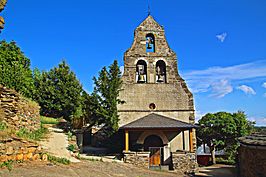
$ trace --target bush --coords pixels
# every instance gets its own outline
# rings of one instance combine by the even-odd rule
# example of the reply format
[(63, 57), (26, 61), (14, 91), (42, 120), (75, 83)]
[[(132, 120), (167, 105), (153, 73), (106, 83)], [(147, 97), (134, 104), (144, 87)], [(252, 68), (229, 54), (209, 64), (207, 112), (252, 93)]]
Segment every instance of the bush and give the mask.
[(72, 144), (71, 144), (66, 148), (70, 151), (73, 152), (75, 148), (76, 147)]
[(231, 159), (226, 159), (219, 157), (221, 158), (216, 158), (216, 163), (230, 165), (235, 165), (236, 164), (235, 160)]
[(58, 119), (53, 118), (49, 117), (41, 116), (41, 123), (44, 124), (58, 124), (59, 123)]
[(2, 131), (6, 129), (7, 127), (5, 123), (4, 122), (0, 122), (0, 131)]

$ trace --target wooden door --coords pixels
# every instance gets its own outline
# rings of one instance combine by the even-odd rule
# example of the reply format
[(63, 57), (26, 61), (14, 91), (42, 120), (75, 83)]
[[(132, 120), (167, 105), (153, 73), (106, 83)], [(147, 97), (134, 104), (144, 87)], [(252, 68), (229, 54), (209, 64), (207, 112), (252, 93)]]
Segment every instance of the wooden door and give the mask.
[(161, 154), (162, 148), (160, 147), (151, 147), (150, 150), (150, 160), (149, 158), (150, 162), (150, 166), (160, 166), (161, 164), (162, 152)]

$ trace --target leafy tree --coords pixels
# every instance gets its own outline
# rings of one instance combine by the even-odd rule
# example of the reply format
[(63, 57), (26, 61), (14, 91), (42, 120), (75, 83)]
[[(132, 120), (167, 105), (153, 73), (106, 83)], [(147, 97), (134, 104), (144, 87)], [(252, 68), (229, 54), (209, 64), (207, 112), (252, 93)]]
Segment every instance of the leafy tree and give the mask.
[(1, 41), (0, 46), (0, 84), (1, 84), (7, 87), (12, 88), (21, 93), (25, 96), (31, 98), (34, 90), (34, 86), (33, 81), (32, 72), (30, 68), (30, 61), (23, 53), (14, 41), (13, 41), (9, 43), (5, 41)]
[(57, 117), (63, 117), (68, 120), (72, 117), (79, 117), (82, 115), (82, 111), (81, 107), (82, 103), (82, 93), (83, 91), (82, 86), (74, 73), (70, 69), (64, 60), (59, 66), (54, 68), (47, 72), (41, 72), (37, 69), (34, 70), (34, 83), (36, 87), (36, 91), (34, 95), (35, 99), (39, 104), (41, 108), (41, 114), (46, 116)]
[(99, 124), (105, 124), (105, 126), (110, 128), (110, 132), (114, 132), (118, 130), (118, 124), (119, 118), (117, 108), (117, 104), (124, 103), (119, 98), (119, 92), (122, 86), (121, 73), (119, 69), (118, 62), (115, 60), (109, 67), (109, 69), (103, 67), (99, 74), (98, 78), (94, 77), (93, 79), (95, 85), (93, 93), (89, 96), (87, 96), (87, 100), (85, 105), (88, 105), (87, 112), (89, 112), (88, 118), (88, 122), (92, 125)]
[(202, 117), (199, 121), (200, 128), (198, 130), (197, 135), (202, 141), (202, 143), (206, 143), (210, 148), (212, 156), (213, 163), (215, 163), (215, 152), (216, 148), (219, 149), (225, 149), (229, 159), (233, 161), (235, 156), (237, 147), (238, 147), (237, 138), (243, 136), (250, 134), (253, 127), (254, 122), (248, 121), (246, 116), (243, 112), (239, 111), (239, 112), (231, 114), (232, 113), (222, 112), (215, 113), (213, 114), (209, 113)]

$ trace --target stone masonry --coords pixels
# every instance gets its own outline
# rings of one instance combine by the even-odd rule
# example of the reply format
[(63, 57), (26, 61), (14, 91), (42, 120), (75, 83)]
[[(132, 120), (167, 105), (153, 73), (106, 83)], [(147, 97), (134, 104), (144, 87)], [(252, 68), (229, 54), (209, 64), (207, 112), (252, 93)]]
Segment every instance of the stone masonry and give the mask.
[[(157, 23), (152, 16), (148, 16), (135, 30), (134, 35), (134, 40), (132, 45), (124, 54), (124, 72), (122, 77), (123, 83), (122, 92), (121, 90), (119, 98), (127, 103), (118, 106), (119, 118), (119, 126), (125, 125), (133, 121), (152, 113), (160, 114), (172, 118), (188, 123), (193, 124), (195, 123), (194, 106), (193, 95), (189, 90), (185, 82), (178, 73), (178, 62), (176, 54), (169, 46), (166, 39), (164, 28)], [(137, 63), (141, 60), (147, 64), (146, 83), (139, 83), (136, 81), (137, 75), (136, 71)], [(156, 82), (156, 63), (159, 61), (163, 61), (166, 66), (166, 83), (160, 83)], [(154, 35), (155, 48), (155, 52), (147, 52), (146, 49), (147, 41), (146, 36), (149, 34)], [(173, 152), (179, 149), (182, 149), (181, 143), (174, 142), (170, 142), (171, 150)], [(193, 131), (193, 148), (196, 149), (196, 140), (195, 131)], [(187, 142), (189, 138), (188, 133), (185, 133), (185, 138)], [(181, 134), (175, 139), (178, 141), (182, 139)], [(154, 109), (149, 108), (151, 104), (155, 105)], [(187, 146), (187, 150), (189, 150)]]
[(32, 101), (26, 99), (20, 95), (20, 94), (13, 90), (0, 85), (0, 121), (4, 122), (8, 127), (13, 129), (14, 130), (18, 130), (22, 128), (26, 128), (31, 131), (35, 130), (39, 128), (40, 128), (40, 119), (39, 108), (38, 104)]
[(173, 170), (178, 171), (184, 174), (194, 174), (196, 171), (197, 167), (196, 154), (194, 153), (187, 153), (173, 152), (172, 155)]

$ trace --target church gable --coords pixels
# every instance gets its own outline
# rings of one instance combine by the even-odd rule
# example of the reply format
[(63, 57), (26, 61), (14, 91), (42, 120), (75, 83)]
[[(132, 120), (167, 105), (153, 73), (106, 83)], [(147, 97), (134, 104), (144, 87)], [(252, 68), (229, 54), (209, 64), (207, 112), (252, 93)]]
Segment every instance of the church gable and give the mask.
[(170, 48), (166, 40), (165, 33), (163, 27), (158, 24), (153, 18), (153, 17), (149, 15), (135, 30), (133, 43), (131, 47), (124, 55), (129, 57), (132, 56), (175, 56), (175, 54)]

